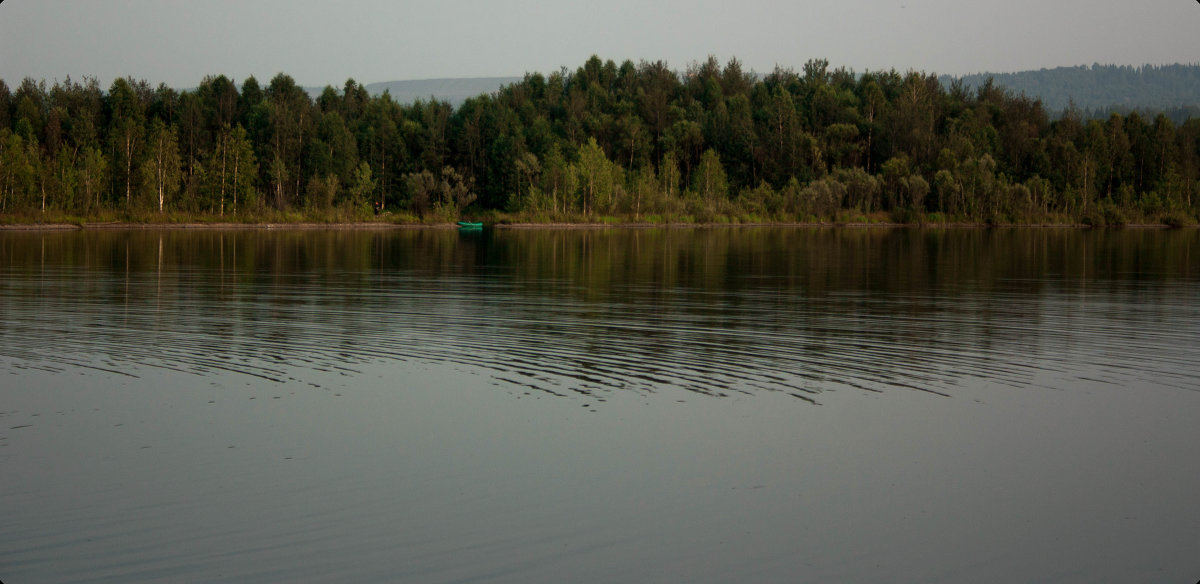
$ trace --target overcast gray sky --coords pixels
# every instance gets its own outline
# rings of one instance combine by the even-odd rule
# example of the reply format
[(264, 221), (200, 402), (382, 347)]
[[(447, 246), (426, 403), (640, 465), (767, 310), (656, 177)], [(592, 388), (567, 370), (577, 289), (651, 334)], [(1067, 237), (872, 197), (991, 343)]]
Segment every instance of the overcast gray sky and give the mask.
[(824, 58), (857, 71), (896, 68), (942, 73), (1002, 72), (1081, 64), (1200, 63), (1200, 5), (1194, 0), (890, 0), (869, 2), (858, 0), (608, 0), (581, 2), (562, 0), (8, 0), (0, 4), (0, 76), (12, 87), (26, 76), (49, 81), (95, 76), (105, 88), (118, 75), (181, 87), (195, 86), (207, 74), (224, 74), (239, 82), (251, 74), (265, 83), (278, 72), (287, 72), (303, 85), (340, 85), (349, 77), (362, 83), (423, 78), (512, 76), (578, 67), (592, 54), (617, 61), (664, 60), (677, 70), (713, 54), (723, 63), (736, 56), (746, 68), (768, 73), (776, 64), (799, 70), (808, 58)]

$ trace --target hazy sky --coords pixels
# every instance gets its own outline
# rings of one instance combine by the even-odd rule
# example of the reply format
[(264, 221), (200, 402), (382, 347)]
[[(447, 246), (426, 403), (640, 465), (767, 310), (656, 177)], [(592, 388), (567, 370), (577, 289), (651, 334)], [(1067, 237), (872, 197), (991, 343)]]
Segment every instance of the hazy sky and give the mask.
[(857, 71), (893, 68), (952, 74), (1011, 71), (1080, 64), (1200, 63), (1200, 5), (1194, 0), (891, 0), (868, 2), (857, 0), (594, 0), (586, 2), (563, 0), (9, 0), (0, 3), (0, 76), (12, 87), (26, 76), (49, 81), (95, 76), (105, 88), (115, 76), (127, 76), (177, 87), (194, 87), (207, 74), (224, 74), (238, 81), (253, 74), (264, 84), (278, 72), (286, 72), (303, 85), (340, 85), (349, 77), (361, 82), (448, 77), (518, 76), (526, 72), (577, 68), (592, 54), (616, 61), (664, 60), (676, 70), (712, 55), (723, 63), (735, 56), (749, 69), (767, 73), (777, 65), (798, 69), (810, 58), (824, 58)]

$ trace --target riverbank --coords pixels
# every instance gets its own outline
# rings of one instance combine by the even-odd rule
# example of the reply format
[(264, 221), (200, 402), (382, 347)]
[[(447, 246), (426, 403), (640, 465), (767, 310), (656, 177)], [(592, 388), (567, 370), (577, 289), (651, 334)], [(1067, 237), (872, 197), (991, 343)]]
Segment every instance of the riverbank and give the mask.
[(689, 215), (603, 215), (561, 214), (553, 215), (490, 211), (453, 216), (440, 214), (421, 217), (402, 210), (377, 214), (340, 210), (330, 213), (270, 211), (257, 214), (219, 217), (200, 213), (129, 213), (105, 212), (89, 216), (72, 215), (59, 212), (0, 214), (0, 230), (139, 229), (189, 229), (234, 230), (292, 229), (299, 230), (330, 229), (453, 229), (459, 219), (482, 223), (485, 227), (501, 229), (601, 229), (610, 228), (819, 227), (882, 228), (910, 227), (929, 228), (988, 228), (992, 227), (1039, 228), (1121, 227), (1147, 229), (1198, 226), (1191, 217), (1180, 214), (1142, 217), (1124, 217), (1106, 222), (1103, 217), (1090, 215), (1082, 217), (1053, 213), (1020, 221), (992, 223), (945, 216), (939, 213), (898, 215), (880, 211), (871, 213), (843, 212), (831, 217), (778, 217), (747, 215), (720, 215), (701, 217)]
[(116, 229), (139, 230), (263, 230), (282, 229), (305, 230), (337, 229), (354, 230), (430, 229), (449, 229), (455, 226), (449, 223), (427, 224), (411, 224), (375, 222), (329, 223), (302, 222), (296, 223), (198, 223), (152, 223), (130, 222), (103, 222), (101, 223), (55, 223), (33, 224), (0, 224), (0, 231), (43, 230), (95, 230)]
[[(616, 228), (628, 229), (677, 228), (754, 228), (758, 227), (803, 228), (879, 228), (968, 229), (1007, 228), (1050, 228), (1081, 229), (1095, 227), (1090, 225), (1075, 223), (1013, 224), (995, 225), (959, 222), (952, 223), (836, 222), (797, 222), (709, 223), (645, 223), (631, 222), (629, 223), (502, 223), (491, 226), (498, 229), (593, 229)], [(1126, 224), (1112, 228), (1157, 229), (1168, 229), (1173, 227), (1161, 224)]]
[[(797, 228), (840, 228), (869, 229), (906, 228), (943, 229), (1029, 228), (1040, 229), (1086, 229), (1096, 227), (1147, 229), (1195, 228), (1197, 225), (1175, 226), (1160, 224), (1129, 224), (1109, 226), (1096, 226), (1079, 223), (1040, 223), (995, 225), (962, 222), (944, 223), (848, 222), (760, 222), (738, 223), (715, 222), (699, 223), (675, 222), (665, 223), (629, 222), (600, 222), (578, 223), (556, 222), (504, 222), (500, 223), (485, 223), (486, 227), (497, 229), (521, 229), (525, 230), (552, 229), (592, 230), (605, 229), (753, 228), (760, 227)], [(379, 222), (317, 223), (311, 222), (227, 223), (153, 223), (131, 222), (99, 222), (95, 223), (30, 223), (0, 224), (0, 231), (56, 231), (81, 230), (347, 230), (455, 229), (455, 223), (401, 223)]]

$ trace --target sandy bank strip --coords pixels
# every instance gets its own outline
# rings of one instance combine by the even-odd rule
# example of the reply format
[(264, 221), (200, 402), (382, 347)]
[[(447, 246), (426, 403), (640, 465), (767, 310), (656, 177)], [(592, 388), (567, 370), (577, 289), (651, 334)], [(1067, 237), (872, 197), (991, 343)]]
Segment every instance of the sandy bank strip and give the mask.
[[(893, 223), (699, 223), (505, 223), (487, 224), (488, 228), (510, 230), (579, 230), (630, 229), (661, 229), (820, 228), (886, 229), (905, 228), (936, 229), (1087, 229), (1091, 226), (1079, 224), (1021, 224), (994, 226), (970, 223), (907, 224)], [(358, 223), (143, 223), (102, 222), (81, 224), (0, 224), (0, 231), (128, 230), (403, 230), (426, 229), (444, 230), (457, 228), (453, 223), (427, 224)], [(1114, 229), (1168, 229), (1171, 227), (1161, 224), (1128, 224)]]
[[(1084, 224), (1018, 224), (993, 226), (980, 223), (937, 223), (917, 224), (849, 222), (851, 223), (817, 222), (767, 222), (763, 223), (567, 223), (514, 223), (489, 225), (496, 229), (550, 229), (554, 230), (655, 229), (788, 228), (808, 229), (817, 228), (840, 229), (844, 228), (861, 229), (1008, 229), (1087, 229), (1092, 227)], [(1168, 229), (1169, 226), (1158, 224), (1129, 224), (1113, 228), (1148, 229)]]
[(264, 223), (256, 224), (234, 223), (139, 223), (105, 222), (103, 223), (86, 223), (82, 225), (68, 224), (22, 224), (0, 225), (0, 231), (5, 230), (33, 231), (38, 230), (214, 230), (387, 230), (410, 229), (452, 229), (454, 224), (402, 224), (380, 223)]
[(734, 229), (751, 228), (811, 228), (834, 227), (903, 227), (897, 224), (865, 224), (857, 225), (810, 223), (642, 223), (633, 222), (629, 223), (513, 223), (497, 224), (489, 226), (495, 229), (514, 230), (594, 230), (617, 229), (643, 230), (662, 229), (715, 229), (730, 228)]

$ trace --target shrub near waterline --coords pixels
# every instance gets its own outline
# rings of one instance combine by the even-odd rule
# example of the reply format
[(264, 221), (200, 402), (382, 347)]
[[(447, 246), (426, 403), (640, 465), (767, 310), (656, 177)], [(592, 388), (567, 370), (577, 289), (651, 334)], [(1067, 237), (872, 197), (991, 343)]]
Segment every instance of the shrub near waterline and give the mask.
[(1190, 217), (1180, 212), (1173, 212), (1163, 215), (1160, 219), (1161, 224), (1174, 228), (1178, 228), (1195, 226), (1196, 222)]

